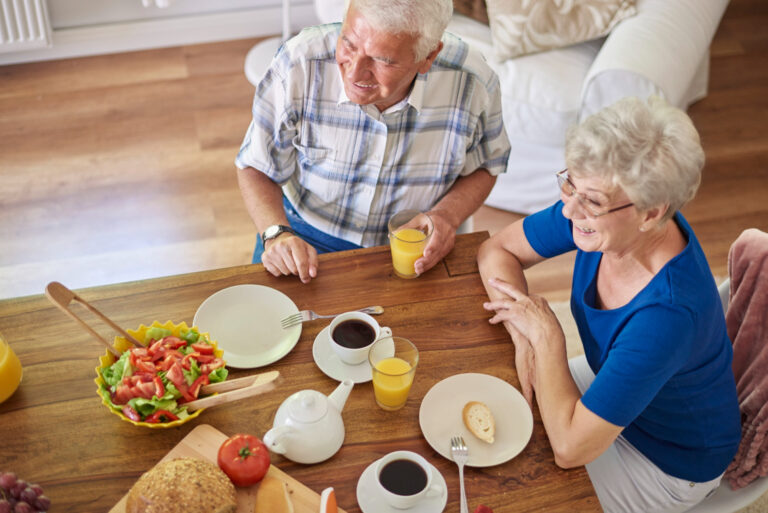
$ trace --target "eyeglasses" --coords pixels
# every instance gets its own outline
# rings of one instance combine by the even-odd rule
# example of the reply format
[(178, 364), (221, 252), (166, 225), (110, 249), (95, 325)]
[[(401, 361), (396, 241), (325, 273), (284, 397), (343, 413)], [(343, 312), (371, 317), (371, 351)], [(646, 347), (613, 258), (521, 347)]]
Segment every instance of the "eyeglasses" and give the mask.
[(607, 209), (577, 191), (575, 186), (570, 179), (566, 168), (556, 174), (559, 188), (562, 194), (569, 198), (574, 197), (578, 200), (579, 204), (587, 215), (594, 218), (602, 216), (620, 210), (627, 208), (634, 205), (634, 203), (630, 203), (610, 209)]

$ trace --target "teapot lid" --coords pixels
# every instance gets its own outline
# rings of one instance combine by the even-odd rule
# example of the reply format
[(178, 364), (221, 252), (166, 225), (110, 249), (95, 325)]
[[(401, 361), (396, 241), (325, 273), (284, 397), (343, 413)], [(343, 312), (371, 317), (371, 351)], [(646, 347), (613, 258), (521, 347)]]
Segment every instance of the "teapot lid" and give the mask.
[(318, 421), (326, 415), (328, 408), (328, 401), (326, 396), (319, 392), (312, 390), (303, 390), (295, 394), (288, 407), (288, 412), (290, 417), (295, 420), (302, 423), (312, 423)]

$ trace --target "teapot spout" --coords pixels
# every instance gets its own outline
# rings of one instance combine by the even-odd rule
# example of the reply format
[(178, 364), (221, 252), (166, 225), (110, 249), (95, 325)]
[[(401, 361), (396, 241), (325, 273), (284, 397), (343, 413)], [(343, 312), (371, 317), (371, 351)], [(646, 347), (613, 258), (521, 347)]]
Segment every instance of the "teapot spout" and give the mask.
[(328, 397), (329, 402), (340, 412), (341, 412), (345, 404), (354, 385), (354, 382), (350, 379), (346, 379), (339, 384), (338, 386)]

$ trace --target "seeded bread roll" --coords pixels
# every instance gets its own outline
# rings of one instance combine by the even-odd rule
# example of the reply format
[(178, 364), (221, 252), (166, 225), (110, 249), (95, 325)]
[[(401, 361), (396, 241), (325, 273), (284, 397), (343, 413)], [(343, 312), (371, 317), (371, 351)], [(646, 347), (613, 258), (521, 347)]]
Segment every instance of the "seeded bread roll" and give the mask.
[(492, 413), (489, 407), (484, 403), (477, 401), (470, 401), (464, 407), (462, 413), (463, 422), (473, 435), (485, 442), (491, 444), (494, 442), (495, 430), (495, 421)]
[(206, 461), (190, 458), (184, 458), (161, 462), (141, 476), (129, 492), (126, 505), (126, 513), (235, 513), (237, 505), (235, 488), (227, 476), (215, 465)]
[(259, 487), (257, 492), (254, 513), (294, 513), (294, 510), (286, 483), (279, 479), (269, 476), (265, 476), (259, 484)]

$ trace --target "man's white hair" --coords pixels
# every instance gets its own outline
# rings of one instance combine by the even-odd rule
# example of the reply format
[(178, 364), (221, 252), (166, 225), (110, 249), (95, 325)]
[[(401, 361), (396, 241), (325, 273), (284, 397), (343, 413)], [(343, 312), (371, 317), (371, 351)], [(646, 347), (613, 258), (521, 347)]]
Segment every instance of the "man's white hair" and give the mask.
[(354, 8), (376, 30), (393, 34), (406, 34), (417, 36), (414, 48), (415, 61), (419, 62), (425, 59), (438, 45), (453, 13), (453, 0), (350, 0), (348, 8)]

